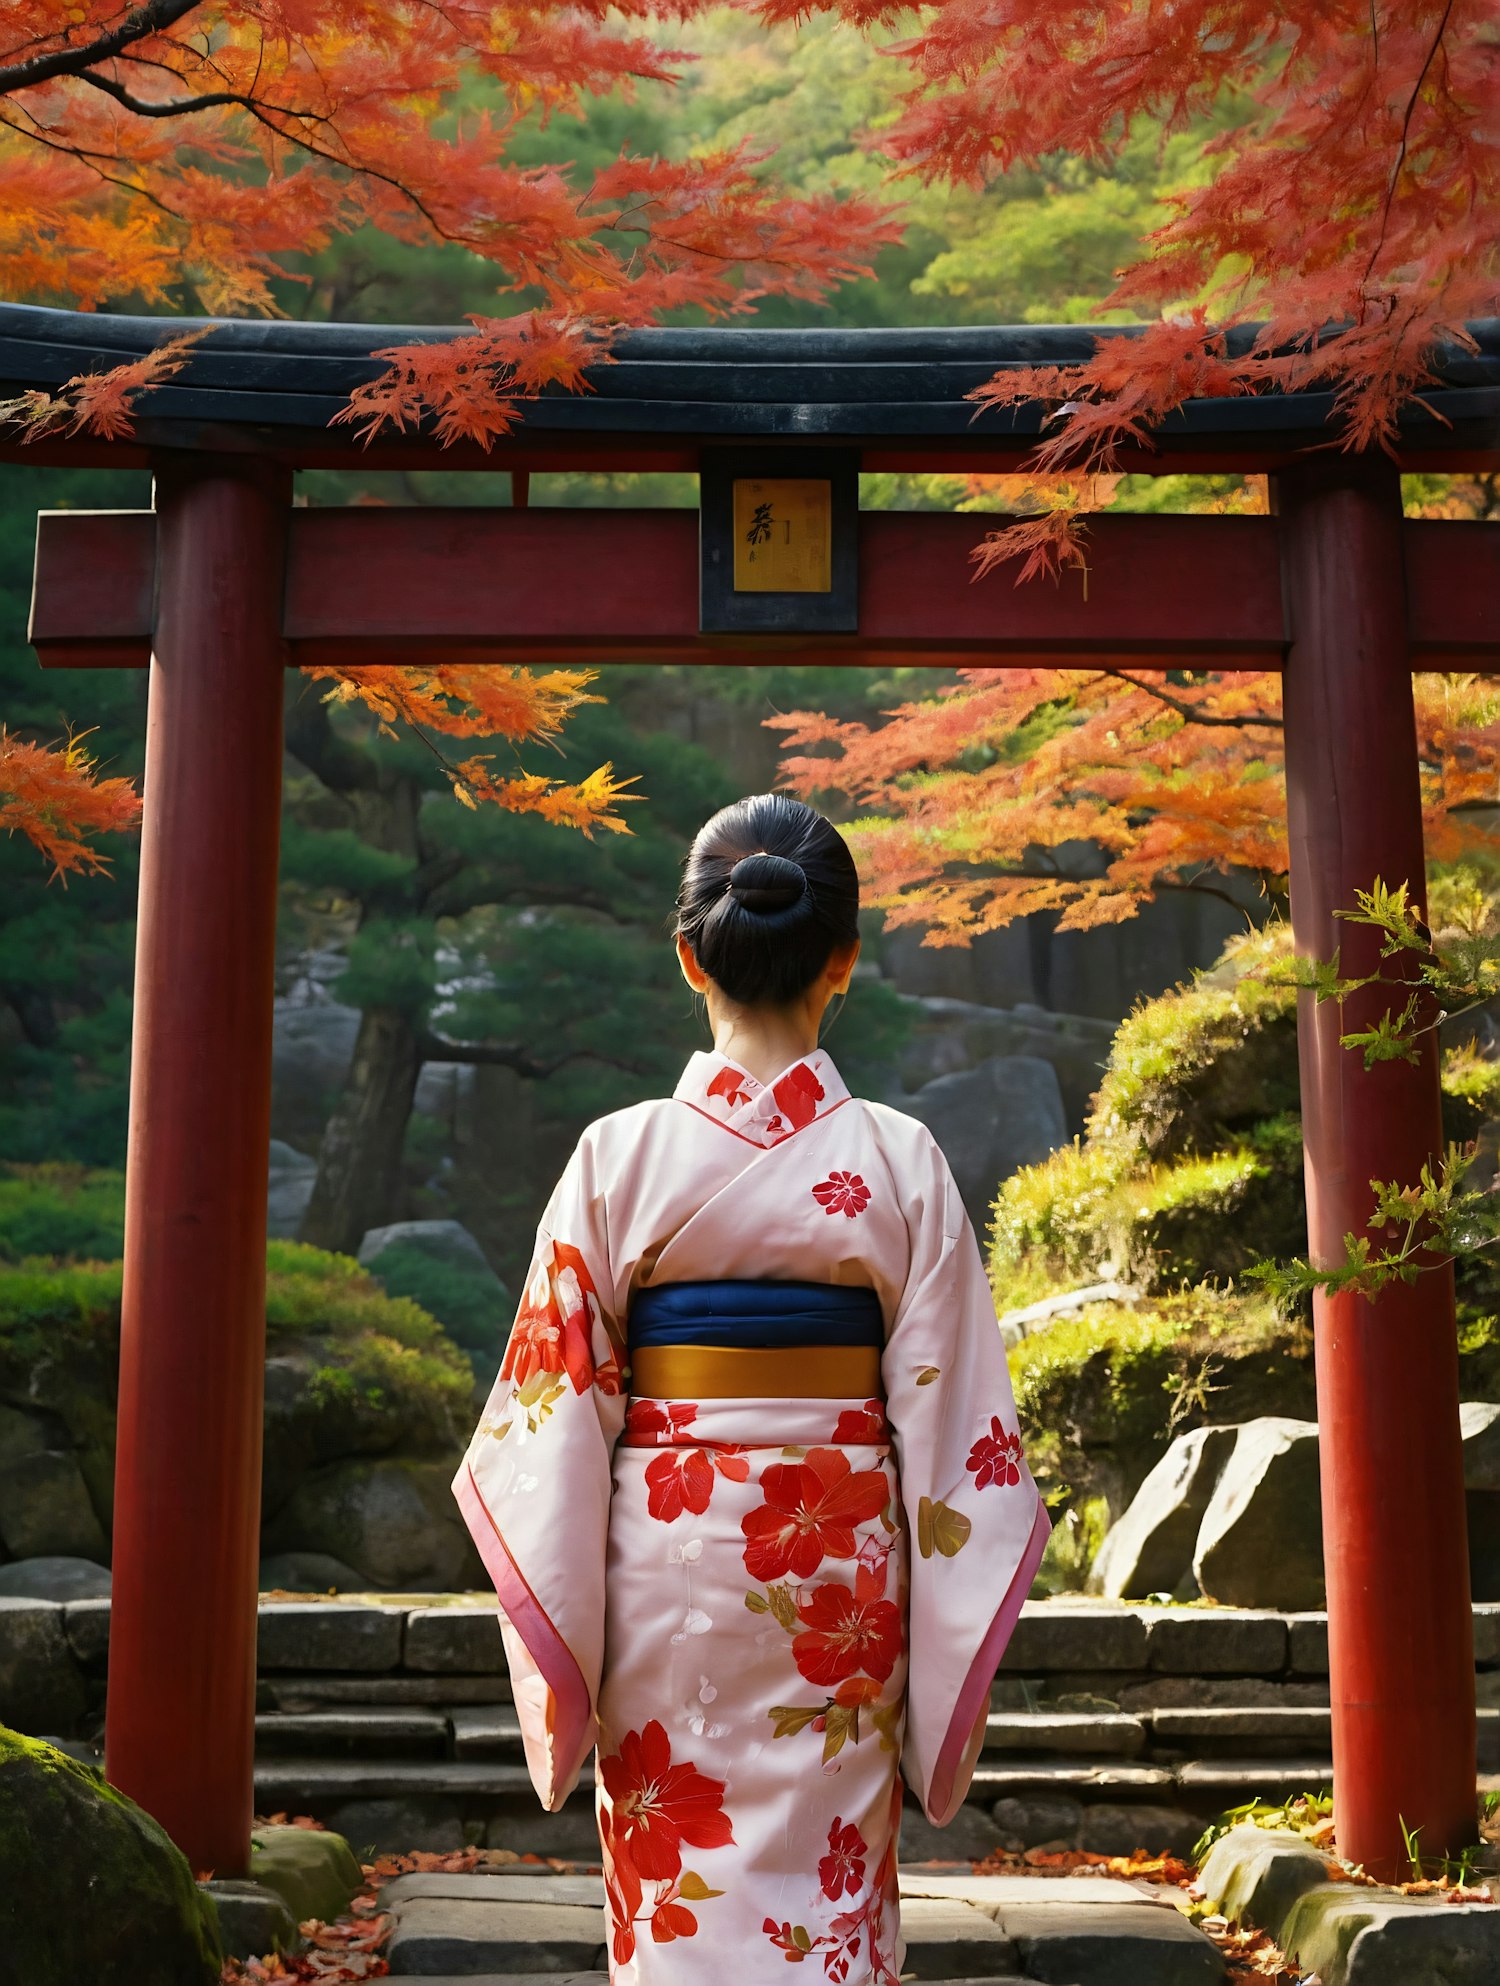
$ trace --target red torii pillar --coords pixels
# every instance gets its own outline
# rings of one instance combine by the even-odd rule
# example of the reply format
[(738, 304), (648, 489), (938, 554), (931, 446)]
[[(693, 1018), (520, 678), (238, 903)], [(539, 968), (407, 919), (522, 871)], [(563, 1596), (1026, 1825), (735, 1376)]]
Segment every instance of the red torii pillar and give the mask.
[[(1401, 1828), (1419, 1832), (1424, 1855), (1454, 1853), (1476, 1838), (1474, 1667), (1461, 1450), (1454, 1284), (1451, 1266), (1426, 1270), (1413, 1285), (1394, 1283), (1372, 1301), (1358, 1294), (1316, 1297), (1314, 1311), (1325, 1559), (1327, 1573), (1336, 1819), (1340, 1854), (1386, 1880), (1407, 1872)], [(1380, 934), (1335, 916), (1378, 876), (1391, 886), (1405, 881), (1425, 906), (1424, 856), (1403, 567), (1400, 481), (1394, 466), (1326, 458), (1276, 479), (1289, 643), (1284, 689), (1291, 907), (1297, 952), (1326, 959), (1338, 948), (1346, 977), (1375, 970)], [(1344, 1234), (1368, 1229), (1372, 1178), (1410, 1183), (1443, 1151), (1437, 1039), (1425, 1035), (1420, 1059), (1365, 1066), (1338, 1038), (1374, 1018), (1385, 998), (1374, 988), (1339, 1007), (1299, 995), (1299, 1054), (1311, 1260), (1326, 1267), (1344, 1259)]]
[(196, 1870), (239, 1875), (248, 1867), (252, 1818), (256, 1627), (264, 1359), (265, 1248), (283, 695), (282, 582), (290, 477), (270, 462), (249, 456), (184, 458), (158, 466), (158, 604), (149, 689), (129, 1131), (106, 1754), (107, 1777), (161, 1821)]

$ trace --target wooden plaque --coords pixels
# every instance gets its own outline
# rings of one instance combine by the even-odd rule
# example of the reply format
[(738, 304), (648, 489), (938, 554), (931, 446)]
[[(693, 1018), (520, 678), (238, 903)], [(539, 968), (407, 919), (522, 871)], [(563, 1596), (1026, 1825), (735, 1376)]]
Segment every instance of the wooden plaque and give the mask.
[(733, 483), (734, 591), (743, 592), (829, 593), (832, 583), (832, 492), (828, 480), (808, 478), (738, 478)]

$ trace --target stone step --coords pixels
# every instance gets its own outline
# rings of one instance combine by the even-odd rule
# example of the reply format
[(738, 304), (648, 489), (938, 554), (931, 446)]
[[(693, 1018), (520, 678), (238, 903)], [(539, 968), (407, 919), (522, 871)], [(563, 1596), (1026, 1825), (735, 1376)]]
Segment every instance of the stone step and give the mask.
[[(943, 1877), (912, 1868), (902, 1872), (902, 1914), (907, 1953), (902, 1975), (928, 1981), (987, 1980), (1021, 1986), (1034, 1979), (1070, 1982), (1070, 1986), (1215, 1986), (1225, 1970), (1218, 1951), (1177, 1909), (1143, 1885), (1088, 1877), (1067, 1879)], [(598, 1878), (548, 1876), (415, 1874), (387, 1884), (381, 1898), (395, 1920), (387, 1954), (391, 1976), (452, 1980), (541, 1977), (603, 1980), (606, 1924)]]
[[(314, 1810), (317, 1802), (423, 1795), (488, 1798), (523, 1796), (535, 1798), (525, 1766), (500, 1762), (443, 1759), (411, 1760), (290, 1757), (256, 1760), (255, 1792), (258, 1809)], [(586, 1790), (593, 1782), (587, 1766), (579, 1784)]]
[(255, 1720), (256, 1757), (267, 1759), (294, 1756), (356, 1756), (383, 1759), (446, 1758), (450, 1747), (450, 1718), (432, 1708), (391, 1708), (375, 1705), (350, 1706), (302, 1713), (284, 1712), (258, 1713)]

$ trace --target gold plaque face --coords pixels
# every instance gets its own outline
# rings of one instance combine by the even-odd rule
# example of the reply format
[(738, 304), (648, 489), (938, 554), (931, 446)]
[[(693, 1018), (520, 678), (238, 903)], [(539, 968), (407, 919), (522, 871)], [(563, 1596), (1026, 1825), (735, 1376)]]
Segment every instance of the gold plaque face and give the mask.
[(831, 591), (831, 485), (826, 479), (736, 479), (733, 484), (734, 591), (825, 593)]

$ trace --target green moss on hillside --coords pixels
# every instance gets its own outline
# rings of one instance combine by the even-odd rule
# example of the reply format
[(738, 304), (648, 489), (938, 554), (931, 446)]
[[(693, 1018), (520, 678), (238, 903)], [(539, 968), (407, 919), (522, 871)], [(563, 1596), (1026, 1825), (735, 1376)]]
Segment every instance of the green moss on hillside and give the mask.
[[(1293, 992), (1252, 976), (1285, 951), (1289, 934), (1277, 927), (1234, 941), (1211, 970), (1134, 1010), (1118, 1032), (1085, 1137), (1003, 1182), (995, 1203), (989, 1260), (998, 1308), (1011, 1310), (1100, 1280), (1121, 1280), (1139, 1293), (1135, 1300), (1097, 1304), (1048, 1324), (1011, 1351), (1018, 1403), (1042, 1480), (1056, 1496), (1077, 1501), (1101, 1492), (1118, 1511), (1174, 1433), (1195, 1425), (1272, 1414), (1315, 1417), (1310, 1331), (1304, 1318), (1282, 1318), (1242, 1274), (1257, 1259), (1288, 1259), (1307, 1245)], [(1478, 1260), (1460, 1274), (1460, 1350), (1465, 1398), (1500, 1398), (1500, 1273)], [(1463, 1049), (1444, 1058), (1445, 1118), (1449, 1137), (1470, 1138), (1500, 1102), (1500, 1065)]]

